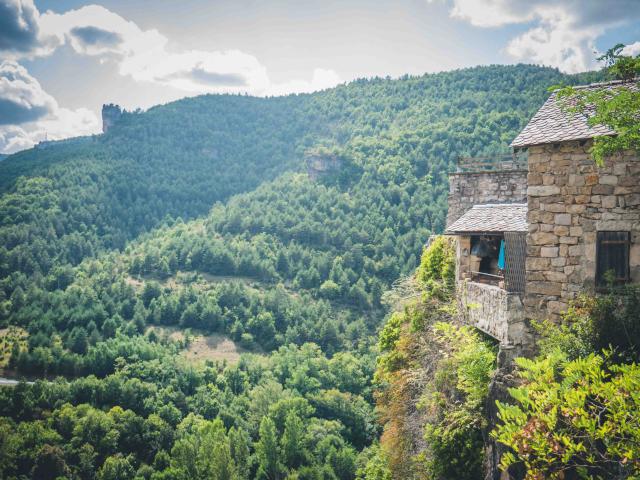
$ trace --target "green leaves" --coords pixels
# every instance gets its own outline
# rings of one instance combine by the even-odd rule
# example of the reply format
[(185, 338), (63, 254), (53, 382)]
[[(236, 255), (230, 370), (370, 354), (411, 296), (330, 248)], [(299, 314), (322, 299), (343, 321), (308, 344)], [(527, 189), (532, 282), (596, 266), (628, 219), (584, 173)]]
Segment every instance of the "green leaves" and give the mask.
[(638, 117), (640, 113), (640, 93), (636, 79), (640, 74), (640, 55), (633, 57), (620, 54), (625, 45), (619, 44), (609, 50), (599, 59), (605, 61), (608, 72), (617, 79), (623, 80), (629, 83), (598, 89), (576, 89), (572, 87), (564, 87), (557, 91), (557, 98), (562, 108), (567, 112), (574, 115), (585, 115), (590, 126), (603, 125), (611, 128), (617, 134), (599, 136), (595, 137), (591, 151), (594, 159), (598, 165), (604, 165), (604, 159), (629, 150), (640, 152), (640, 122)]
[(602, 355), (593, 354), (567, 362), (560, 354), (535, 360), (519, 359), (520, 376), (525, 382), (523, 386), (510, 389), (514, 405), (497, 402), (501, 422), (492, 433), (493, 438), (512, 449), (501, 458), (501, 468), (506, 469), (517, 464), (523, 464), (530, 479), (540, 478), (563, 479), (566, 472), (574, 472), (586, 478), (617, 478), (623, 472), (627, 476), (640, 475), (640, 376), (640, 367), (635, 364), (612, 366), (610, 352)]

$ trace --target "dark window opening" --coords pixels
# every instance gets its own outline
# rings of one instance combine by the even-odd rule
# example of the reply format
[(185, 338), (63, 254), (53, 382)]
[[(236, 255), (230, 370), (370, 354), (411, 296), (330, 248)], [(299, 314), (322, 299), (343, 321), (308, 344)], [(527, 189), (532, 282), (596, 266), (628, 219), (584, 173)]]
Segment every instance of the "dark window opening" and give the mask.
[(504, 278), (504, 274), (503, 269), (499, 266), (501, 244), (505, 241), (502, 235), (477, 235), (471, 237), (470, 268), (473, 281), (498, 285)]
[(630, 277), (629, 265), (630, 241), (630, 232), (626, 231), (601, 231), (597, 233), (596, 258), (596, 287), (606, 287), (612, 284), (617, 285), (623, 284), (629, 281)]

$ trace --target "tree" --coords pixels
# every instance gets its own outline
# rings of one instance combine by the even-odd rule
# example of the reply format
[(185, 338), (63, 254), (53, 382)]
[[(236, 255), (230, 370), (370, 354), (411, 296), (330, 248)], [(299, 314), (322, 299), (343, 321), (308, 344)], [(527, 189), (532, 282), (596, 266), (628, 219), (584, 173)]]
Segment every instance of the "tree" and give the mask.
[(257, 479), (276, 480), (281, 479), (281, 466), (279, 460), (278, 448), (275, 425), (273, 421), (269, 417), (265, 416), (260, 423), (259, 434), (259, 440), (255, 446), (256, 454), (258, 461), (258, 466)]
[(160, 297), (162, 291), (161, 287), (159, 283), (155, 281), (149, 281), (145, 283), (144, 288), (142, 294), (142, 299), (145, 307), (148, 307), (153, 299)]
[(340, 295), (340, 289), (339, 285), (332, 280), (325, 280), (320, 287), (319, 294), (325, 298), (330, 299), (337, 299)]
[(364, 461), (358, 467), (356, 471), (356, 480), (392, 480), (392, 475), (385, 454), (379, 445), (375, 444), (363, 451), (362, 460)]
[(248, 434), (242, 429), (233, 427), (229, 430), (228, 434), (230, 450), (231, 455), (237, 467), (238, 473), (240, 479), (248, 479), (251, 467), (249, 443)]
[(172, 450), (172, 466), (186, 478), (214, 480), (238, 480), (238, 474), (235, 462), (232, 456), (230, 446), (221, 420), (207, 421), (190, 414), (181, 424), (179, 429), (182, 436), (175, 444)]
[(108, 457), (98, 472), (97, 476), (97, 480), (129, 480), (135, 478), (135, 471), (130, 461), (129, 457), (125, 457), (120, 454)]
[(88, 338), (87, 333), (85, 329), (81, 327), (75, 327), (71, 332), (69, 337), (68, 344), (69, 349), (75, 353), (83, 354), (86, 353), (88, 346)]
[(55, 480), (56, 478), (65, 476), (69, 474), (69, 468), (64, 459), (64, 453), (60, 447), (49, 445), (43, 445), (38, 453), (35, 464), (31, 473), (32, 477), (44, 480)]
[(282, 455), (284, 465), (292, 469), (295, 469), (302, 465), (305, 460), (306, 454), (303, 441), (304, 429), (302, 421), (298, 415), (292, 410), (287, 416), (285, 422), (285, 426), (283, 434), (280, 440)]
[(608, 72), (614, 77), (624, 82), (609, 88), (581, 89), (576, 89), (572, 87), (564, 87), (558, 91), (557, 96), (563, 109), (572, 114), (586, 115), (589, 126), (603, 125), (612, 129), (617, 134), (598, 136), (594, 138), (591, 152), (596, 163), (602, 165), (605, 158), (627, 150), (640, 151), (640, 122), (638, 118), (640, 110), (640, 91), (636, 88), (630, 88), (631, 84), (638, 84), (637, 78), (640, 74), (640, 54), (634, 57), (623, 54), (624, 45), (619, 44), (608, 50), (599, 60), (604, 61)]

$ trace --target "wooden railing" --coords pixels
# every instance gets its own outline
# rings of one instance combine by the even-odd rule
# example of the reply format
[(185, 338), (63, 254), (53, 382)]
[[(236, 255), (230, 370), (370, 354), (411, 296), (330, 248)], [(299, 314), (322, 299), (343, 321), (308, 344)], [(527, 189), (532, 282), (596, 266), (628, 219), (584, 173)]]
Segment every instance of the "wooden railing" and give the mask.
[(481, 283), (493, 285), (500, 286), (500, 283), (504, 281), (504, 276), (500, 275), (491, 274), (483, 272), (479, 272), (471, 271), (471, 280), (477, 283)]

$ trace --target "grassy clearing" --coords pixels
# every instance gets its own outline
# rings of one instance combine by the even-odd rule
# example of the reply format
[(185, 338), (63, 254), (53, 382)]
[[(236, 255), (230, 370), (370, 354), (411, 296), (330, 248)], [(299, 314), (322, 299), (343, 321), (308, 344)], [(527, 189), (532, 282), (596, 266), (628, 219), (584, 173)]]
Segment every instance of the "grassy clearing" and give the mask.
[(225, 361), (231, 364), (236, 363), (242, 354), (247, 353), (255, 353), (245, 349), (238, 345), (228, 337), (222, 334), (204, 334), (200, 332), (195, 332), (191, 330), (184, 330), (174, 327), (163, 327), (153, 326), (148, 328), (153, 331), (160, 337), (184, 344), (186, 340), (187, 346), (182, 353), (183, 357), (190, 362), (195, 363), (201, 363), (205, 361)]
[(0, 329), (0, 368), (4, 368), (9, 361), (14, 344), (17, 342), (21, 349), (26, 349), (28, 333), (22, 328), (14, 326), (7, 327), (9, 328)]
[(145, 275), (137, 277), (127, 276), (125, 280), (127, 284), (133, 286), (137, 291), (141, 291), (144, 287), (145, 282), (152, 281), (158, 282), (162, 287), (174, 290), (189, 285), (204, 290), (209, 289), (213, 284), (224, 283), (239, 282), (250, 288), (259, 288), (265, 284), (253, 278), (240, 276), (222, 276), (199, 272), (177, 272), (177, 274), (166, 278), (161, 278), (151, 275)]

